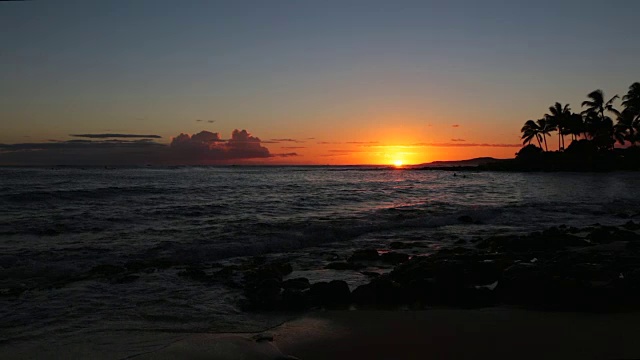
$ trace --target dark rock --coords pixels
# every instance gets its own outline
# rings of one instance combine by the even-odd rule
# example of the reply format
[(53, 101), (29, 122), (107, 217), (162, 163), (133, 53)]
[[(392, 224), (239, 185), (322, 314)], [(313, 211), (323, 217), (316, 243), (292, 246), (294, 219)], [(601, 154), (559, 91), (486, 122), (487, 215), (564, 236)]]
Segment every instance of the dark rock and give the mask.
[(381, 276), (381, 274), (376, 272), (368, 271), (362, 271), (361, 274), (362, 274), (369, 277), (373, 278), (377, 278), (377, 277)]
[(310, 290), (302, 290), (304, 291), (288, 288), (290, 289), (285, 289), (282, 293), (282, 308), (285, 310), (294, 311), (298, 311), (307, 309), (310, 305)]
[(378, 260), (379, 256), (377, 250), (373, 249), (363, 249), (361, 250), (356, 250), (351, 256), (348, 260), (349, 262), (368, 261), (374, 261)]
[(127, 275), (123, 275), (115, 277), (111, 282), (115, 284), (122, 284), (131, 283), (139, 279), (140, 276), (131, 274), (125, 274)]
[(88, 271), (89, 275), (110, 276), (120, 274), (126, 271), (125, 267), (107, 264), (102, 264), (100, 265), (95, 266), (90, 270)]
[(629, 221), (623, 225), (624, 228), (628, 230), (634, 231), (636, 230), (640, 230), (640, 224), (636, 224), (631, 220)]
[(257, 342), (272, 342), (274, 341), (274, 337), (273, 334), (269, 333), (261, 333), (253, 336), (252, 337), (253, 340)]
[(529, 253), (539, 251), (545, 252), (552, 251), (557, 251), (569, 247), (582, 247), (591, 245), (590, 243), (579, 237), (562, 231), (557, 228), (551, 228), (539, 233), (533, 233), (527, 236), (522, 236), (510, 235), (490, 237), (477, 243), (476, 246), (480, 249), (488, 249), (494, 251), (525, 252)]
[(401, 253), (393, 252), (386, 252), (388, 253), (384, 253), (380, 256), (380, 260), (386, 263), (388, 263), (394, 265), (399, 264), (405, 262), (409, 259), (409, 255)]
[(333, 262), (328, 264), (324, 267), (327, 269), (340, 270), (356, 270), (363, 267), (361, 266), (363, 265), (351, 262)]
[(389, 249), (405, 249), (412, 248), (414, 244), (410, 243), (406, 243), (397, 241), (390, 243), (389, 247), (391, 248)]
[(281, 280), (277, 278), (267, 278), (245, 287), (245, 295), (249, 303), (249, 308), (257, 310), (273, 310), (278, 308), (282, 300), (281, 293)]
[(309, 293), (310, 299), (313, 305), (325, 307), (331, 309), (348, 307), (351, 301), (351, 294), (348, 285), (345, 281), (338, 280), (334, 280), (330, 282), (320, 282), (312, 284)]
[(217, 279), (228, 279), (233, 276), (234, 272), (234, 268), (230, 266), (226, 266), (228, 267), (224, 267), (219, 270), (214, 272), (212, 276)]
[(287, 280), (282, 282), (282, 286), (284, 289), (288, 289), (301, 291), (309, 288), (310, 287), (310, 283), (308, 279), (304, 278), (300, 277), (302, 278), (296, 278)]
[(210, 280), (209, 276), (201, 269), (197, 268), (188, 268), (184, 270), (177, 273), (177, 275), (183, 277), (198, 281), (206, 281)]
[(458, 239), (460, 240), (457, 240), (453, 243), (457, 245), (466, 244), (466, 240), (462, 239)]
[(467, 215), (463, 215), (459, 217), (458, 216), (458, 221), (462, 222), (463, 223), (473, 223), (474, 221), (472, 217)]
[(393, 307), (402, 304), (405, 299), (403, 290), (401, 286), (385, 276), (382, 276), (373, 280), (368, 284), (362, 285), (356, 288), (352, 294), (353, 300), (356, 305), (361, 308)]

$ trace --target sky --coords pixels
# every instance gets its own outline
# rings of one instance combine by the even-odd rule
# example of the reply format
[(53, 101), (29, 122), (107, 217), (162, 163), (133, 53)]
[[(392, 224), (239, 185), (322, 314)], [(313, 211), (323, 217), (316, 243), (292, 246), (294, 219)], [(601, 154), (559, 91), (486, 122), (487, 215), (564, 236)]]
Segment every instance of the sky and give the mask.
[(640, 44), (637, 25), (640, 1), (588, 1), (351, 1), (347, 0), (191, 1), (138, 0), (134, 1), (55, 1), (0, 2), (0, 164), (136, 164), (140, 163), (271, 164), (411, 164), (442, 160), (457, 160), (483, 156), (510, 158), (520, 149), (520, 129), (526, 120), (540, 118), (554, 102), (570, 103), (575, 112), (591, 90), (602, 89), (606, 95), (624, 94), (632, 83), (640, 80)]

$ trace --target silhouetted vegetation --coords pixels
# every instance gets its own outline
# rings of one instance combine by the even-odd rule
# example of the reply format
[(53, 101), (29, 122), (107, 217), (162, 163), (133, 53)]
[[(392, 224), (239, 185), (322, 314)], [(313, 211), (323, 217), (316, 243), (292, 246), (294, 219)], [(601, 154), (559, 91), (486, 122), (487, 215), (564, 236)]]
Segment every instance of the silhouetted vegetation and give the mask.
[[(573, 112), (569, 104), (564, 105), (558, 102), (549, 107), (548, 113), (538, 120), (527, 120), (521, 129), (523, 143), (524, 147), (517, 153), (515, 160), (492, 163), (484, 167), (493, 170), (568, 171), (589, 171), (634, 170), (640, 169), (640, 131), (640, 83), (636, 82), (631, 85), (626, 95), (622, 96), (622, 110), (616, 109), (615, 104), (620, 97), (616, 95), (608, 99), (602, 90), (591, 91), (581, 105), (583, 110), (579, 113)], [(549, 151), (547, 140), (555, 132), (558, 137), (558, 151)], [(570, 144), (566, 146), (566, 137), (570, 137)]]

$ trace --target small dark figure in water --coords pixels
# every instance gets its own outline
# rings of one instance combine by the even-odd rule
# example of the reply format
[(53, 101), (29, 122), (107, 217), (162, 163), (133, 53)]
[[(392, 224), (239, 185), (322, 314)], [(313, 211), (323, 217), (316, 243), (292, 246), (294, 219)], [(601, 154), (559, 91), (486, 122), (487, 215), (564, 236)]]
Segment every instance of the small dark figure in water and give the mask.
[(453, 176), (456, 177), (457, 175), (458, 174), (454, 173)]

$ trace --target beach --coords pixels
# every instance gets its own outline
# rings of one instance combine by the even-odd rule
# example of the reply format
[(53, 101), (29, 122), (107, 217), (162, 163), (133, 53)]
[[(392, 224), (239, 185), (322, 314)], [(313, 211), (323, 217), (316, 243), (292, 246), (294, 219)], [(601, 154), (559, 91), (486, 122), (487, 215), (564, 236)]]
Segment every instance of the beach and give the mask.
[[(283, 359), (275, 347), (284, 354), (305, 360), (324, 359), (558, 359), (631, 359), (640, 357), (640, 343), (636, 342), (640, 324), (640, 313), (590, 314), (567, 312), (543, 312), (504, 308), (488, 308), (471, 310), (449, 309), (435, 309), (424, 311), (334, 311), (314, 312), (283, 324), (267, 332), (274, 339), (272, 344), (253, 340), (247, 334), (229, 335), (196, 334), (156, 352), (133, 357), (140, 360), (147, 359)], [(243, 345), (234, 348), (234, 343)]]

